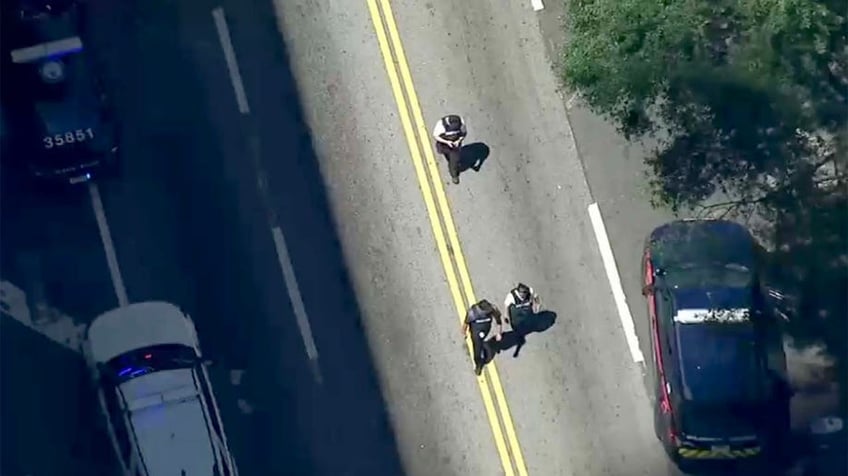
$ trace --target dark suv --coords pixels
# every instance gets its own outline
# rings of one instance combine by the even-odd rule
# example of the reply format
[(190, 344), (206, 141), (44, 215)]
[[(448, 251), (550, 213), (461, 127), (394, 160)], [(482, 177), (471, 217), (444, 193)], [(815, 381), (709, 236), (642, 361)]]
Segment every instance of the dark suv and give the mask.
[(680, 466), (688, 468), (703, 463), (709, 465), (745, 462), (762, 463), (778, 437), (788, 428), (788, 387), (769, 364), (769, 353), (781, 352), (779, 333), (764, 305), (758, 277), (757, 246), (747, 230), (738, 224), (719, 220), (681, 220), (657, 227), (646, 240), (642, 265), (643, 293), (647, 298), (651, 332), (652, 357), (650, 368), (654, 397), (655, 432), (670, 457)]

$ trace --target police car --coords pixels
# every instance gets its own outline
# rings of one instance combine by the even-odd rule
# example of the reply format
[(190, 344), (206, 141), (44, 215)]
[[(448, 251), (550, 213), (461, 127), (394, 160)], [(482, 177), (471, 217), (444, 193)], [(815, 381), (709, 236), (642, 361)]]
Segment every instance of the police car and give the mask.
[(116, 165), (118, 149), (117, 129), (111, 108), (102, 89), (79, 33), (80, 21), (78, 9), (72, 4), (55, 13), (15, 17), (4, 22), (4, 60), (3, 105), (8, 122), (7, 127), (12, 140), (13, 158), (37, 177), (71, 183), (78, 183), (90, 180), (97, 174)]
[(691, 467), (703, 462), (762, 462), (776, 435), (788, 426), (788, 401), (781, 381), (769, 367), (767, 355), (771, 321), (765, 309), (758, 277), (757, 246), (746, 228), (732, 222), (720, 220), (680, 220), (657, 227), (646, 239), (642, 261), (643, 293), (647, 299), (650, 323), (651, 360), (650, 371), (654, 396), (654, 419), (656, 435), (673, 461), (682, 467)]
[(97, 389), (99, 403), (106, 422), (109, 436), (121, 466), (123, 476), (165, 476), (180, 475), (237, 476), (237, 469), (229, 448), (227, 438), (202, 355), (194, 326), (190, 318), (174, 304), (152, 301), (133, 304), (106, 312), (94, 319), (87, 329), (84, 345), (84, 354)]

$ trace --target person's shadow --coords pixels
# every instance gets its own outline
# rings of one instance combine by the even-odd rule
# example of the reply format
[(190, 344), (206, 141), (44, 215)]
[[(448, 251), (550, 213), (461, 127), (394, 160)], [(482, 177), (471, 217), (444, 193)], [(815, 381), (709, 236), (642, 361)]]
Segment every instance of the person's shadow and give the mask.
[(544, 332), (555, 324), (557, 317), (555, 312), (548, 310), (543, 310), (526, 319), (518, 328), (503, 333), (500, 343), (493, 338), (489, 339), (489, 344), (493, 350), (491, 358), (496, 354), (514, 347), (513, 357), (518, 357), (520, 351), (526, 343), (526, 338), (529, 334)]
[(460, 151), (460, 157), (459, 172), (461, 173), (470, 169), (479, 172), (483, 164), (489, 156), (490, 152), (490, 148), (485, 144), (481, 142), (477, 142), (466, 145), (463, 145)]

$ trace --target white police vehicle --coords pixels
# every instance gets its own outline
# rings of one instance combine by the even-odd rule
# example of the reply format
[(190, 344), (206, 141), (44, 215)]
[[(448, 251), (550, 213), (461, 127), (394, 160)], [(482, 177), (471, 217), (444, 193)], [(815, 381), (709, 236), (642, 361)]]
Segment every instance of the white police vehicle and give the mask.
[(99, 403), (106, 420), (109, 436), (125, 476), (236, 476), (237, 469), (229, 449), (222, 422), (202, 356), (195, 328), (190, 318), (172, 303), (150, 301), (133, 304), (106, 312), (95, 319), (86, 330), (85, 357), (96, 383)]

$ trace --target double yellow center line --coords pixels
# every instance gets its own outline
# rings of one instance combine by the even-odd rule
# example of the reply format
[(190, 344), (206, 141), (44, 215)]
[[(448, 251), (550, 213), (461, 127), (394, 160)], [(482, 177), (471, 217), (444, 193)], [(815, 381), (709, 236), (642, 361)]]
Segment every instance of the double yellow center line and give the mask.
[[(464, 319), (466, 310), (477, 300), (474, 294), (466, 265), (434, 155), (429, 132), (425, 124), (389, 0), (367, 0), (369, 10), (398, 110), (442, 263), (460, 322)], [(477, 379), (498, 452), (506, 476), (527, 476), (526, 468), (497, 370), (492, 361)], [(466, 340), (469, 356), (473, 356), (470, 338)]]

